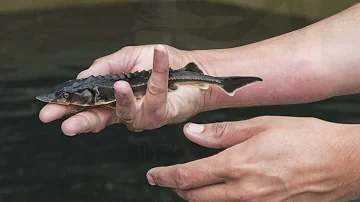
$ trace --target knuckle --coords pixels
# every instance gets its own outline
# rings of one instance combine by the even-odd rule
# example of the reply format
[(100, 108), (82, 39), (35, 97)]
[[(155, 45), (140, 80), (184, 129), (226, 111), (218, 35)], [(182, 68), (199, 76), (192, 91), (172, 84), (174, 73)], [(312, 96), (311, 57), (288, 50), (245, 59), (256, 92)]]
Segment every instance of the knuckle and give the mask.
[(167, 88), (163, 87), (165, 86), (160, 85), (160, 82), (152, 81), (151, 80), (148, 84), (148, 89), (147, 87), (148, 93), (149, 93), (154, 96), (156, 96), (163, 93), (167, 92)]
[(89, 128), (91, 131), (92, 132), (98, 133), (99, 132), (105, 128), (109, 122), (111, 118), (105, 117), (102, 116), (100, 112), (102, 110), (98, 109), (93, 109), (91, 110), (91, 114), (88, 120), (88, 117), (87, 119), (89, 124)]
[(127, 115), (119, 117), (119, 119), (122, 123), (127, 124), (131, 124), (131, 126), (135, 125), (133, 124), (134, 122), (134, 118), (130, 115)]
[(134, 47), (131, 46), (125, 46), (120, 48), (115, 52), (111, 54), (111, 55), (115, 56), (121, 54), (123, 54), (123, 52), (127, 52), (128, 51), (132, 48)]
[(226, 193), (227, 198), (231, 201), (235, 201), (252, 202), (256, 202), (260, 201), (258, 195), (257, 196), (256, 191), (251, 191), (248, 189), (246, 190), (228, 190)]
[(118, 117), (118, 121), (125, 123), (133, 123), (136, 115), (135, 116), (135, 112), (132, 108), (131, 103), (122, 105), (119, 103), (116, 108), (116, 116)]
[(104, 65), (108, 67), (109, 68), (108, 71), (109, 69), (109, 74), (113, 74), (113, 68), (109, 60), (107, 59), (109, 59), (108, 56), (103, 56), (105, 57), (98, 58), (95, 60), (94, 61), (90, 68), (88, 69), (92, 69), (98, 66), (99, 67), (101, 66), (99, 65)]
[(215, 131), (215, 137), (219, 139), (224, 139), (227, 135), (228, 137), (229, 131), (229, 130), (231, 127), (231, 123), (229, 122), (224, 122), (220, 123), (215, 123), (214, 127)]
[(187, 181), (189, 172), (186, 168), (180, 167), (178, 167), (175, 171), (175, 177), (174, 182), (175, 180), (175, 186), (180, 189), (187, 189), (188, 187), (188, 183)]
[(135, 48), (137, 46), (124, 46), (126, 47), (122, 47), (119, 51), (127, 51)]
[(84, 78), (87, 74), (88, 70), (84, 70), (80, 72), (77, 76), (77, 78)]
[(228, 162), (226, 167), (224, 169), (224, 173), (226, 173), (226, 175), (233, 179), (237, 179), (239, 177), (243, 174), (244, 166), (244, 164), (240, 162), (239, 163), (239, 158), (238, 154), (230, 154), (228, 157), (226, 162)]
[(116, 110), (117, 115), (121, 121), (127, 121), (125, 122), (132, 121), (134, 119), (134, 115), (132, 113), (130, 109), (126, 108), (125, 109), (119, 108), (121, 109)]
[(85, 116), (81, 114), (80, 114), (75, 115), (81, 117), (84, 121), (84, 126), (85, 124), (84, 129), (85, 134), (87, 132), (95, 131), (91, 129), (91, 124), (89, 119)]
[(103, 63), (104, 62), (104, 58), (102, 57), (95, 59), (93, 63), (93, 65), (100, 64), (98, 63)]
[(125, 124), (125, 125), (129, 131), (136, 132), (141, 132), (145, 129), (138, 127), (136, 127), (135, 124), (131, 123), (132, 124)]
[(101, 124), (101, 125), (92, 126), (94, 127), (91, 129), (91, 132), (97, 133), (101, 131), (105, 128), (105, 125)]

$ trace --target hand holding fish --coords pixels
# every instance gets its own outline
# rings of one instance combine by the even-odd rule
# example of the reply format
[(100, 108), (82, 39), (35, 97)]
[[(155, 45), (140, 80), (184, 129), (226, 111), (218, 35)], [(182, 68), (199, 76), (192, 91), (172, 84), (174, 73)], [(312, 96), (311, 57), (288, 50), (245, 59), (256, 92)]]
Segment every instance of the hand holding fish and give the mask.
[[(148, 183), (171, 188), (181, 197), (187, 201), (207, 202), (218, 201), (276, 201), (325, 201), (329, 202), (348, 201), (360, 197), (360, 156), (359, 124), (346, 124), (332, 123), (313, 118), (285, 117), (255, 117), (250, 120), (199, 125), (189, 124), (184, 127), (184, 133), (191, 141), (206, 147), (227, 149), (213, 156), (187, 163), (164, 167), (153, 168), (147, 173)], [(216, 67), (233, 65), (239, 68), (226, 69), (228, 71), (218, 70), (215, 74), (246, 74), (257, 75), (265, 80), (252, 88), (247, 88), (233, 97), (213, 96), (214, 100), (208, 102), (208, 106), (230, 105), (234, 106), (296, 103), (311, 102), (335, 96), (359, 93), (360, 61), (360, 42), (359, 38), (360, 32), (360, 3), (343, 12), (302, 29), (250, 45), (225, 50), (199, 51), (205, 58), (214, 58), (210, 65)]]
[[(45, 123), (61, 117), (80, 108), (73, 105), (90, 106), (115, 104), (116, 110), (105, 107), (92, 108), (86, 111), (78, 113), (65, 121), (62, 126), (63, 132), (68, 135), (90, 132), (97, 132), (109, 125), (117, 123), (124, 123), (131, 130), (138, 131), (157, 128), (167, 124), (183, 121), (203, 110), (206, 103), (206, 99), (211, 91), (202, 91), (201, 89), (209, 90), (208, 84), (217, 84), (224, 92), (233, 95), (238, 88), (262, 79), (255, 77), (229, 77), (225, 78), (208, 76), (194, 63), (189, 60), (195, 60), (188, 51), (181, 51), (171, 47), (161, 45), (153, 46), (126, 47), (115, 53), (96, 60), (92, 66), (78, 75), (78, 80), (71, 80), (58, 85), (52, 93), (36, 97), (45, 102), (54, 103), (44, 107), (40, 113), (40, 119)], [(178, 87), (179, 83), (189, 83), (199, 87), (187, 86)], [(184, 64), (188, 64), (185, 68), (169, 71), (169, 67), (176, 68), (184, 66)], [(179, 91), (176, 93), (167, 94), (169, 90)], [(143, 70), (152, 68), (151, 73)], [(108, 75), (101, 77), (93, 77), (99, 75)]]
[[(217, 108), (262, 105), (291, 104), (317, 101), (335, 96), (359, 93), (359, 53), (360, 42), (359, 37), (360, 3), (348, 10), (312, 25), (296, 31), (253, 44), (229, 49), (183, 51), (167, 46), (150, 46), (128, 47), (98, 60), (87, 70), (79, 74), (78, 78), (100, 75), (139, 71), (143, 69), (153, 69), (144, 98), (137, 102), (127, 81), (119, 81), (114, 84), (116, 103), (116, 110), (105, 107), (94, 108), (77, 114), (65, 121), (62, 126), (64, 133), (71, 135), (88, 132), (96, 132), (111, 124), (124, 123), (132, 130), (152, 129), (163, 125), (182, 121), (199, 112)], [(203, 146), (227, 149), (213, 156), (184, 164), (151, 169), (147, 175), (149, 183), (173, 188), (178, 195), (189, 201), (346, 201), (360, 196), (359, 157), (359, 125), (337, 124), (310, 118), (268, 117), (261, 117), (244, 121), (209, 124), (195, 127), (191, 124), (186, 126), (184, 130), (185, 134), (190, 140)], [(233, 90), (220, 82), (223, 91), (209, 87), (207, 91), (200, 90), (206, 87), (201, 84), (197, 87), (185, 85), (174, 93), (168, 93), (168, 88), (175, 89), (176, 85), (168, 85), (169, 67), (176, 68), (182, 67), (194, 60), (200, 66), (193, 73), (200, 69), (208, 75), (215, 75), (220, 78), (238, 75), (253, 75), (265, 80), (232, 96)], [(40, 119), (45, 122), (56, 120), (77, 107), (48, 104), (40, 113)], [(86, 94), (97, 92), (82, 91)]]
[[(145, 92), (146, 96), (137, 102), (127, 82), (119, 81), (110, 86), (114, 92), (111, 97), (116, 96), (116, 110), (104, 107), (97, 107), (77, 114), (63, 122), (62, 129), (65, 134), (72, 135), (89, 132), (97, 132), (109, 125), (117, 123), (125, 123), (129, 129), (134, 130), (154, 129), (164, 125), (184, 121), (199, 112), (228, 107), (239, 107), (263, 105), (292, 104), (317, 101), (335, 96), (351, 94), (360, 92), (358, 85), (359, 74), (356, 67), (360, 58), (353, 49), (360, 46), (357, 33), (357, 19), (353, 17), (359, 8), (360, 4), (341, 14), (294, 32), (275, 37), (271, 39), (240, 47), (224, 49), (184, 51), (168, 46), (160, 46), (150, 45), (144, 46), (126, 47), (117, 52), (99, 59), (88, 69), (79, 74), (78, 78), (89, 78), (89, 85), (98, 80), (90, 75), (125, 74), (104, 79), (111, 82), (116, 79), (128, 77), (125, 73), (154, 69), (148, 80), (148, 88), (139, 92)], [(185, 85), (172, 93), (168, 93), (168, 89), (176, 89), (178, 85), (169, 85), (169, 67), (176, 70), (181, 68), (194, 61), (199, 67), (190, 68), (193, 75), (200, 71), (207, 75), (218, 77), (210, 80), (236, 76), (254, 76), (240, 85), (226, 85), (221, 81), (217, 87), (207, 86), (200, 82), (195, 85)], [(49, 122), (79, 109), (75, 106), (48, 104), (40, 111), (40, 119), (44, 122)], [(91, 91), (87, 89), (76, 95), (85, 95), (85, 101), (100, 99), (100, 103), (106, 103), (102, 96), (97, 96), (99, 89), (96, 85)], [(257, 81), (260, 77), (264, 81), (243, 89), (234, 95), (234, 91), (240, 86)], [(328, 32), (329, 27), (339, 27), (338, 21), (343, 22), (342, 27)], [(67, 93), (62, 97), (66, 101)], [(345, 58), (344, 53), (349, 53)], [(195, 78), (200, 78), (198, 74)]]
[(157, 167), (152, 169), (146, 174), (150, 184), (173, 189), (178, 195), (187, 201), (207, 202), (232, 201), (348, 201), (359, 195), (360, 191), (359, 185), (360, 159), (358, 152), (360, 148), (360, 144), (358, 136), (359, 126), (354, 125), (336, 124), (312, 118), (277, 117), (265, 116), (242, 121), (207, 124), (187, 124), (184, 128), (185, 135), (192, 141), (203, 146), (213, 148), (226, 148), (223, 151), (213, 156), (187, 163), (164, 167)]
[[(97, 59), (89, 69), (85, 70), (78, 75), (78, 79), (92, 76), (103, 75), (128, 72), (145, 69), (151, 69), (154, 64), (148, 92), (150, 92), (144, 101), (140, 103), (136, 103), (129, 84), (121, 80), (114, 85), (115, 95), (118, 100), (116, 103), (116, 110), (105, 107), (100, 107), (81, 112), (71, 117), (63, 122), (62, 127), (63, 132), (68, 135), (72, 135), (89, 132), (98, 132), (108, 125), (118, 123), (125, 123), (130, 129), (151, 128), (165, 123), (170, 118), (166, 116), (174, 115), (175, 111), (181, 111), (180, 106), (186, 111), (183, 116), (188, 116), (200, 109), (196, 109), (201, 106), (201, 95), (198, 90), (193, 93), (187, 92), (188, 97), (183, 97), (184, 102), (180, 103), (182, 99), (175, 98), (174, 102), (177, 104), (167, 103), (167, 80), (169, 63), (174, 67), (179, 67), (189, 59), (187, 55), (176, 49), (170, 50), (171, 62), (169, 60), (169, 54), (167, 49), (163, 46), (159, 46), (157, 51), (155, 51), (154, 60), (152, 56), (155, 46), (145, 46), (143, 47), (126, 47), (113, 54)], [(79, 107), (71, 105), (67, 105), (47, 104), (40, 113), (40, 119), (44, 122), (49, 122), (62, 117), (66, 114), (76, 111)], [(138, 126), (138, 118), (149, 120), (143, 122), (148, 125)], [(138, 112), (139, 108), (143, 109), (141, 116)], [(189, 105), (185, 103), (190, 101), (195, 105)], [(179, 115), (178, 119), (181, 119), (181, 115)]]

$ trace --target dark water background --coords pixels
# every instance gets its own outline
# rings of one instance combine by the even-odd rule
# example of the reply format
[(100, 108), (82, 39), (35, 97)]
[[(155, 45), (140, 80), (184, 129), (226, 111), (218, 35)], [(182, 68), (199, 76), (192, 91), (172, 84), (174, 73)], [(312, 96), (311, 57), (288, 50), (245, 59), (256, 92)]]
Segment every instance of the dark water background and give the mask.
[[(111, 126), (97, 134), (85, 134), (70, 138), (62, 134), (60, 126), (63, 119), (47, 124), (40, 123), (38, 113), (43, 104), (35, 100), (35, 96), (52, 88), (55, 84), (75, 77), (77, 73), (86, 68), (98, 57), (114, 52), (124, 46), (157, 43), (164, 43), (183, 49), (203, 49), (233, 47), (251, 43), (303, 27), (318, 20), (292, 14), (293, 10), (305, 9), (298, 5), (294, 5), (296, 1), (279, 1), (270, 4), (272, 10), (288, 10), (287, 14), (228, 4), (212, 3), (204, 1), (148, 1), (152, 4), (140, 2), (90, 6), (85, 8), (75, 7), (60, 9), (0, 14), (0, 182), (0, 202), (14, 202), (67, 201), (71, 202), (110, 201), (152, 201), (156, 202), (181, 201), (171, 190), (149, 186), (144, 175), (151, 167), (185, 162), (211, 155), (219, 151), (200, 147), (188, 141), (182, 134), (183, 123), (141, 133), (132, 133), (121, 125)], [(230, 109), (217, 110), (200, 114), (190, 120), (202, 123), (229, 120), (240, 120), (262, 115), (310, 116), (341, 123), (360, 123), (360, 95), (350, 95), (309, 104)], [(320, 8), (332, 15), (358, 1), (350, 1), (332, 10), (327, 10), (326, 5), (339, 1), (323, 1)]]

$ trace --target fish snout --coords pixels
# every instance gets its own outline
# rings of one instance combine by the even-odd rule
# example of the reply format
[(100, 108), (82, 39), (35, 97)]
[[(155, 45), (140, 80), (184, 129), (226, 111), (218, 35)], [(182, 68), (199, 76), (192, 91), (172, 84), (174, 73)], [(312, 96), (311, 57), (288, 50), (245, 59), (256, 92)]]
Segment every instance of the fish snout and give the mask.
[(37, 96), (36, 95), (36, 99), (40, 100), (40, 101), (49, 103), (54, 102), (56, 101), (56, 97), (55, 94), (51, 93), (52, 94), (44, 94)]

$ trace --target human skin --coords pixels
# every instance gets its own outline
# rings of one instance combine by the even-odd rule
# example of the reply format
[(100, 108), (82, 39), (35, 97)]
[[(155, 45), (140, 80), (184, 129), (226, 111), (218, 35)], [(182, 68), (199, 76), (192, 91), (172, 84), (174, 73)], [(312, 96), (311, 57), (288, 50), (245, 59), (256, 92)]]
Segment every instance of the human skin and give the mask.
[[(217, 108), (298, 103), (317, 101), (334, 96), (359, 93), (360, 61), (360, 43), (358, 39), (360, 35), (360, 3), (343, 12), (305, 28), (267, 40), (241, 47), (217, 50), (182, 51), (166, 46), (129, 47), (99, 60), (89, 69), (81, 73), (79, 77), (149, 68), (153, 65), (154, 73), (151, 78), (148, 93), (142, 101), (134, 102), (129, 85), (121, 81), (115, 84), (116, 95), (118, 99), (116, 111), (108, 109), (95, 109), (75, 115), (64, 122), (62, 126), (64, 133), (71, 135), (87, 132), (97, 132), (109, 124), (125, 122), (130, 129), (137, 130), (157, 128), (165, 124), (183, 120), (199, 112)], [(189, 201), (345, 201), (359, 197), (359, 138), (360, 125), (356, 124), (352, 125), (331, 123), (312, 118), (268, 117), (259, 117), (250, 120), (202, 125), (187, 124), (183, 131), (190, 140), (203, 146), (226, 149), (216, 155), (185, 164), (154, 168), (147, 173), (149, 183), (173, 188), (178, 195)], [(201, 91), (195, 87), (183, 86), (178, 92), (167, 93), (167, 69), (169, 65), (178, 68), (190, 61), (194, 61), (208, 74), (216, 76), (241, 75), (259, 76), (265, 80), (240, 90), (232, 98), (213, 86), (207, 91)], [(73, 108), (48, 104), (40, 113), (40, 120), (47, 122), (60, 118)], [(154, 47), (158, 50), (154, 55), (154, 62), (151, 58)]]
[[(132, 91), (128, 83), (123, 81), (116, 82), (114, 85), (116, 100), (116, 110), (105, 107), (94, 108), (83, 112), (78, 113), (63, 122), (62, 129), (65, 134), (72, 136), (80, 133), (93, 132), (98, 132), (108, 125), (119, 123), (123, 123), (131, 130), (138, 131), (146, 129), (152, 129), (160, 127), (166, 124), (180, 122), (198, 113), (203, 108), (204, 102), (204, 93), (199, 88), (191, 86), (183, 86), (175, 93), (168, 93), (168, 77), (169, 65), (174, 69), (181, 68), (191, 61), (193, 61), (188, 51), (181, 51), (172, 47), (161, 45), (146, 45), (148, 46), (127, 47), (123, 48), (119, 51), (110, 55), (97, 59), (90, 68), (80, 73), (77, 78), (84, 78), (93, 75), (101, 75), (139, 71), (145, 69), (153, 69), (148, 85), (146, 96), (142, 99), (138, 101), (134, 98)], [(66, 114), (76, 111), (78, 107), (52, 104), (47, 104), (40, 112), (39, 116), (42, 121), (46, 123), (60, 118)]]
[[(179, 196), (188, 201), (210, 202), (216, 201), (347, 201), (360, 197), (360, 179), (359, 136), (360, 124), (340, 124), (328, 122), (313, 118), (275, 117), (266, 116), (243, 121), (208, 124), (198, 124), (188, 123), (184, 128), (184, 132), (188, 139), (203, 146), (213, 148), (225, 148), (225, 150), (213, 156), (183, 164), (153, 168), (147, 174), (149, 184), (172, 188)], [(358, 4), (344, 12), (301, 30), (253, 45), (253, 54), (243, 54), (245, 47), (222, 51), (204, 57), (214, 57), (211, 67), (218, 66), (217, 56), (231, 63), (243, 66), (242, 73), (254, 72), (258, 68), (264, 70), (258, 74), (276, 83), (267, 83), (267, 87), (258, 85), (237, 95), (235, 101), (219, 94), (212, 100), (208, 102), (208, 107), (212, 109), (218, 102), (225, 105), (254, 104), (250, 99), (257, 98), (260, 104), (314, 101), (318, 99), (339, 95), (358, 93), (360, 57), (357, 53), (360, 48), (360, 44), (357, 39), (360, 33), (360, 29), (357, 25), (360, 21), (360, 6)], [(277, 46), (281, 46), (291, 54), (274, 56), (270, 51), (279, 52)], [(263, 60), (251, 59), (251, 55), (259, 57), (261, 52)], [(239, 70), (223, 72), (230, 75)], [(233, 55), (226, 51), (239, 53)], [(250, 71), (246, 66), (253, 67)], [(276, 75), (278, 80), (271, 78)], [(240, 62), (246, 57), (247, 61)], [(274, 89), (266, 92), (268, 88)], [(265, 64), (267, 68), (262, 68)]]
[[(136, 101), (129, 86), (126, 82), (118, 81), (114, 86), (118, 102), (116, 111), (106, 108), (98, 108), (79, 113), (64, 121), (62, 125), (63, 132), (68, 135), (90, 132), (99, 132), (106, 126), (117, 123), (124, 123), (131, 130), (155, 129), (167, 124), (182, 122), (200, 112), (219, 108), (264, 105), (291, 104), (317, 101), (335, 96), (355, 93), (359, 92), (358, 81), (360, 71), (357, 65), (360, 58), (359, 52), (360, 42), (357, 37), (360, 33), (359, 26), (359, 3), (346, 11), (304, 28), (276, 37), (256, 43), (234, 48), (211, 50), (184, 51), (168, 46), (154, 45), (126, 47), (114, 53), (96, 60), (90, 68), (80, 73), (77, 78), (82, 78), (94, 75), (120, 73), (153, 68), (153, 73), (150, 78), (148, 91), (144, 99)], [(185, 85), (175, 92), (167, 93), (167, 73), (169, 66), (175, 69), (180, 68), (192, 61), (196, 62), (205, 74), (216, 76), (244, 75), (261, 77), (263, 81), (241, 89), (232, 97), (227, 95), (217, 87), (211, 87), (206, 91), (199, 90), (197, 87)], [(48, 104), (41, 111), (39, 115), (41, 120), (46, 123), (61, 118), (66, 114), (74, 111), (74, 107)]]
[(213, 148), (227, 148), (221, 152), (206, 158), (183, 164), (153, 168), (148, 172), (147, 177), (150, 184), (172, 189), (181, 197), (187, 201), (205, 202), (262, 201), (302, 201), (306, 202), (313, 201), (322, 201), (333, 202), (348, 201), (360, 196), (360, 157), (358, 153), (360, 148), (359, 125), (336, 124), (313, 118), (281, 117), (264, 116), (242, 121), (217, 123), (200, 125), (189, 123), (184, 128), (184, 132), (188, 139), (203, 146)]

